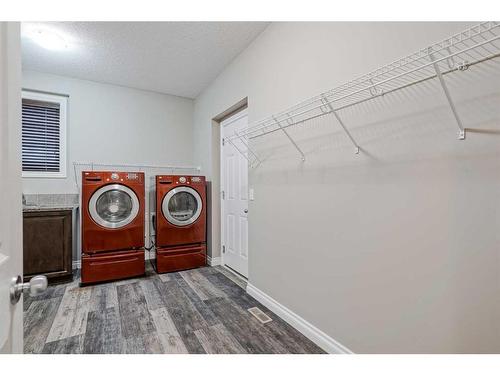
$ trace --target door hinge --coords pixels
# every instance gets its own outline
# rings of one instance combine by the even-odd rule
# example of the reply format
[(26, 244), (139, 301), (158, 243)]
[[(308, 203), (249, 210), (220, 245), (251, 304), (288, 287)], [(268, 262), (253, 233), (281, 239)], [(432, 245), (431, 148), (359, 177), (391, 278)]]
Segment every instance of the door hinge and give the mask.
[(224, 201), (225, 197), (225, 191), (222, 191), (222, 198)]
[(223, 137), (222, 142), (222, 146), (225, 146), (225, 140)]
[(224, 246), (223, 244), (222, 249), (223, 254), (225, 254), (225, 244)]

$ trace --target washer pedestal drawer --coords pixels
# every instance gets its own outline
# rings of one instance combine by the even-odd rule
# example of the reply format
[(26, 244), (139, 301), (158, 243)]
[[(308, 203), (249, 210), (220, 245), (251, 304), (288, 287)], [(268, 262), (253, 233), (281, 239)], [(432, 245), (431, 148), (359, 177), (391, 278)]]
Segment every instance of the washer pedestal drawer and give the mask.
[(206, 244), (191, 244), (193, 245), (188, 245), (164, 248), (157, 248), (156, 253), (156, 264), (157, 272), (161, 273), (177, 271), (201, 267), (206, 265)]
[(127, 250), (123, 251), (109, 252), (104, 254), (92, 255), (82, 254), (81, 283), (86, 284), (120, 279), (138, 276), (145, 274), (145, 261), (144, 250)]

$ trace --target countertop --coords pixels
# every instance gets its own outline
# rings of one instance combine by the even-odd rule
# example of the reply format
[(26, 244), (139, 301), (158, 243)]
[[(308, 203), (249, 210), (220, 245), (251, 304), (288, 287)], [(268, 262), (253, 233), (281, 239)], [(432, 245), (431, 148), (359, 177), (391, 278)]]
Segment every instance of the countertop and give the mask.
[(29, 212), (58, 211), (70, 210), (74, 210), (78, 209), (79, 205), (72, 205), (52, 206), (37, 206), (25, 205), (27, 206), (23, 206), (23, 212)]

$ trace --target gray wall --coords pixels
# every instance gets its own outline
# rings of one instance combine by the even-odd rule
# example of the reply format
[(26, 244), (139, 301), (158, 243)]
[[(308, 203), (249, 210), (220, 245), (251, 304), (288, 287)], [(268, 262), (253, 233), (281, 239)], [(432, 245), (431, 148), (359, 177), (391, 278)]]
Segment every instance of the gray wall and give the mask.
[(43, 194), (74, 193), (78, 192), (74, 179), (73, 162), (86, 162), (119, 164), (188, 165), (192, 163), (193, 151), (192, 144), (193, 100), (174, 96), (112, 85), (29, 71), (23, 71), (23, 88), (38, 90), (69, 95), (68, 104), (68, 178), (62, 179), (23, 178), (23, 191), (27, 194)]
[[(291, 131), (306, 152), (307, 160), (304, 164), (282, 135), (276, 134), (251, 143), (266, 160), (260, 167), (250, 172), (250, 186), (255, 189), (255, 199), (249, 206), (249, 282), (355, 352), (378, 353), (402, 353), (500, 352), (500, 67), (497, 60), (485, 69), (474, 68), (447, 78), (466, 126), (472, 128), (465, 141), (457, 141), (457, 129), (438, 85), (434, 82), (411, 88), (341, 112), (342, 117), (364, 150), (357, 157), (333, 118), (325, 118)], [(248, 97), (250, 123), (291, 106), (301, 100), (329, 89), (466, 28), (469, 23), (280, 23), (269, 26), (195, 101), (194, 128), (194, 162), (201, 165), (211, 179), (217, 200), (218, 174), (211, 166), (218, 154), (213, 138), (212, 119), (243, 98)], [(219, 256), (220, 242), (215, 235), (212, 242), (213, 256)]]

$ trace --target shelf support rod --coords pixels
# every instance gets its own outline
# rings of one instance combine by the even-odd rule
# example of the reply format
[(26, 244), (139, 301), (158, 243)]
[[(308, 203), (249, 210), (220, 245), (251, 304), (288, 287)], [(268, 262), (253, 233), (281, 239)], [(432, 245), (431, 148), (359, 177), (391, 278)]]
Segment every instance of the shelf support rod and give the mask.
[(355, 148), (355, 154), (359, 154), (360, 150), (360, 148), (352, 136), (342, 120), (336, 111), (331, 104), (326, 98), (322, 97), (322, 101), (330, 110), (334, 115), (341, 126), (343, 130), (350, 140), (354, 146)]
[(250, 167), (252, 167), (252, 163), (253, 164), (248, 157), (244, 152), (240, 150), (240, 148), (235, 145), (230, 138), (225, 138), (243, 157), (248, 161)]
[(235, 130), (235, 134), (240, 140), (247, 148), (247, 149), (254, 157), (258, 162), (260, 165), (261, 161), (260, 158), (258, 156), (252, 149), (249, 145), (249, 143), (236, 131)]
[(440, 69), (438, 65), (435, 61), (435, 59), (432, 53), (432, 50), (429, 50), (429, 55), (430, 59), (433, 64), (435, 71), (447, 100), (453, 114), (457, 123), (459, 130), (458, 140), (465, 140), (465, 130), (463, 126), (462, 122), (459, 116), (449, 91)]
[(305, 155), (294, 140), (292, 138), (286, 130), (287, 129), (283, 128), (279, 121), (273, 116), (272, 117), (274, 121), (277, 125), (283, 132), (297, 150), (301, 155), (301, 159), (304, 163), (305, 159)]

